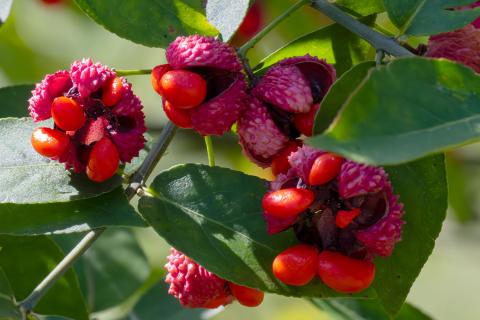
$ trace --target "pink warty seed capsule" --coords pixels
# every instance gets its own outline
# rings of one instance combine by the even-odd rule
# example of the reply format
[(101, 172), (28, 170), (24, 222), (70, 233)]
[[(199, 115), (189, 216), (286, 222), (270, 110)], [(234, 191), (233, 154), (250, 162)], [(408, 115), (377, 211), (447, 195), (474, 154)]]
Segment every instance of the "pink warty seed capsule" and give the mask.
[(170, 285), (168, 293), (178, 299), (183, 306), (191, 308), (216, 307), (213, 303), (219, 300), (226, 304), (233, 300), (229, 291), (227, 282), (204, 268), (177, 250), (172, 247), (170, 255), (167, 257), (168, 263), (164, 266), (168, 273), (164, 281)]

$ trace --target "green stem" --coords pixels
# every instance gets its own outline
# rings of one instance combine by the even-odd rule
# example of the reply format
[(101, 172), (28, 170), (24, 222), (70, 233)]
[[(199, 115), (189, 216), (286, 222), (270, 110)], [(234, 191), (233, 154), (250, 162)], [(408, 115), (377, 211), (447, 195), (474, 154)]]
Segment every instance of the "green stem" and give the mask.
[(144, 75), (151, 74), (152, 69), (139, 69), (137, 70), (115, 70), (116, 74), (119, 76), (123, 76), (140, 75)]
[(381, 50), (395, 56), (413, 56), (414, 54), (402, 46), (393, 39), (386, 36), (361, 23), (326, 0), (312, 0), (312, 6), (334, 21), (367, 41), (377, 50)]
[(209, 165), (212, 167), (215, 166), (215, 162), (213, 146), (212, 141), (210, 136), (206, 136), (204, 137), (207, 153)]
[(252, 48), (264, 37), (273, 29), (280, 23), (288, 17), (297, 10), (310, 2), (309, 0), (300, 0), (288, 9), (282, 14), (276, 18), (266, 26), (246, 43), (238, 49), (238, 54), (241, 56), (245, 56), (248, 50)]

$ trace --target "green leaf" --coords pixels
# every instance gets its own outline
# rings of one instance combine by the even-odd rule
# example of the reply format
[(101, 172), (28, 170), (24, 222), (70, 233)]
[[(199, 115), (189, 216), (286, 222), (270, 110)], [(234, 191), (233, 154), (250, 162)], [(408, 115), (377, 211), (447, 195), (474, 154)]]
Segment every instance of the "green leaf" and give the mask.
[(167, 47), (172, 40), (181, 35), (201, 34), (206, 35), (215, 35), (218, 33), (213, 26), (209, 24), (205, 16), (204, 9), (204, 1), (200, 0), (162, 0), (158, 1), (146, 0), (127, 1), (107, 0), (75, 0), (78, 6), (88, 15), (94, 20), (108, 30), (123, 38), (151, 47)]
[(469, 185), (469, 177), (466, 168), (460, 160), (455, 157), (455, 154), (451, 153), (446, 153), (446, 163), (447, 173), (449, 204), (455, 215), (455, 216), (460, 223), (465, 223), (473, 219), (474, 213), (471, 204), (473, 199), (471, 197)]
[(9, 282), (2, 268), (0, 266), (0, 320), (18, 320), (23, 319), (20, 312), (16, 305), (15, 298)]
[(372, 14), (379, 13), (385, 11), (383, 0), (360, 0), (362, 1), (356, 0), (336, 0), (334, 3), (342, 7), (353, 11), (360, 15), (365, 16)]
[(389, 316), (377, 300), (367, 300), (338, 298), (336, 299), (311, 299), (312, 303), (332, 317), (332, 320), (431, 320), (432, 318), (423, 313), (423, 312), (414, 306), (408, 303), (404, 304), (398, 314), (394, 317)]
[(120, 187), (110, 192), (99, 196), (95, 198), (66, 202), (35, 204), (20, 204), (0, 203), (0, 234), (21, 235), (36, 235), (41, 234), (82, 232), (105, 226), (129, 226), (146, 227), (145, 223), (129, 203), (124, 193), (123, 189)]
[[(4, 271), (9, 280), (17, 301), (25, 299), (32, 291), (36, 285), (40, 283), (56, 265), (60, 262), (64, 255), (60, 249), (47, 236), (29, 237), (20, 237), (0, 236), (0, 266)], [(74, 272), (70, 270), (61, 278), (55, 284), (45, 295), (34, 310), (36, 312), (46, 314), (53, 314), (81, 320), (88, 319), (88, 316), (83, 298)]]
[(391, 258), (377, 258), (375, 262), (377, 267), (375, 280), (373, 286), (376, 290), (378, 298), (387, 312), (393, 315), (399, 311), (406, 298), (411, 287), (434, 248), (435, 240), (439, 234), (446, 215), (447, 205), (447, 191), (444, 155), (437, 155), (399, 166), (385, 167), (388, 173), (396, 194), (400, 195), (400, 200), (404, 205), (405, 214), (404, 219), (406, 223), (403, 227), (402, 240), (397, 244)]
[(157, 319), (161, 315), (161, 320), (196, 320), (205, 319), (202, 315), (205, 311), (202, 309), (190, 309), (182, 307), (178, 300), (168, 294), (168, 285), (162, 281), (161, 281), (146, 293), (135, 306), (129, 314), (127, 319), (133, 319), (144, 320)]
[(13, 117), (24, 117), (28, 116), (27, 105), (27, 100), (31, 97), (31, 92), (34, 87), (33, 85), (15, 85), (17, 86), (12, 86), (0, 88), (0, 118)]
[(207, 20), (218, 29), (222, 36), (222, 40), (226, 42), (229, 41), (241, 24), (249, 9), (249, 0), (208, 0), (206, 7)]
[[(374, 57), (374, 51), (368, 43), (338, 24), (333, 24), (303, 36), (291, 42), (273, 53), (261, 61), (259, 65), (255, 67), (255, 71), (262, 72), (275, 63), (285, 58), (296, 56), (302, 56), (308, 54), (327, 60), (328, 63), (334, 64), (338, 75), (340, 75), (349, 69), (354, 65), (360, 62)], [(360, 20), (369, 25), (374, 23), (376, 17), (372, 16)]]
[(0, 135), (2, 139), (0, 143), (0, 187), (0, 203), (13, 203), (22, 204), (64, 202), (95, 197), (99, 195), (110, 191), (121, 185), (122, 181), (120, 177), (116, 176), (104, 183), (96, 183), (89, 180), (85, 174), (73, 174), (65, 169), (63, 164), (41, 156), (35, 152), (30, 141), (32, 132), (38, 127), (52, 125), (49, 121), (35, 124), (30, 118), (6, 118), (0, 120)]
[[(251, 287), (258, 288), (264, 291), (290, 296), (309, 296), (326, 297), (339, 295), (322, 284), (319, 279), (315, 279), (308, 285), (301, 287), (288, 286), (278, 281), (272, 273), (271, 264), (277, 254), (298, 242), (291, 231), (271, 236), (267, 234), (265, 222), (262, 215), (261, 200), (266, 191), (266, 182), (258, 178), (224, 168), (188, 164), (174, 167), (157, 175), (148, 191), (155, 196), (143, 196), (139, 202), (139, 210), (150, 225), (171, 245), (189, 256), (210, 271), (225, 279)], [(375, 297), (373, 290), (369, 289), (357, 295), (363, 297)]]
[[(124, 302), (128, 298), (138, 289), (142, 286), (149, 276), (150, 272), (150, 267), (147, 259), (136, 239), (132, 230), (115, 228), (117, 229), (108, 229), (104, 233), (82, 257), (75, 265), (75, 269), (79, 278), (81, 288), (88, 303), (89, 310), (94, 311), (100, 311)], [(69, 251), (79, 242), (83, 235), (55, 236), (54, 239), (65, 251)]]
[(324, 134), (315, 136), (308, 140), (309, 144), (341, 154), (355, 161), (372, 164), (396, 164), (409, 161), (456, 147), (479, 139), (480, 109), (480, 78), (470, 69), (462, 65), (445, 60), (433, 60), (415, 57), (395, 60), (386, 66), (373, 69), (365, 81), (355, 89), (354, 95), (347, 100), (334, 124)]
[(384, 4), (390, 19), (400, 30), (400, 34), (417, 35), (431, 35), (462, 28), (471, 22), (480, 15), (480, 8), (469, 10), (454, 10), (452, 9), (466, 5), (472, 4), (473, 0), (438, 0), (434, 1), (424, 0), (384, 0)]
[(0, 3), (0, 26), (5, 22), (10, 14), (11, 8), (13, 1), (14, 0), (5, 0)]
[(327, 130), (345, 103), (353, 94), (355, 88), (359, 86), (362, 81), (364, 80), (371, 68), (375, 67), (375, 62), (371, 61), (365, 61), (355, 66), (342, 75), (332, 86), (323, 100), (320, 108), (316, 115), (314, 129), (314, 134), (319, 134)]

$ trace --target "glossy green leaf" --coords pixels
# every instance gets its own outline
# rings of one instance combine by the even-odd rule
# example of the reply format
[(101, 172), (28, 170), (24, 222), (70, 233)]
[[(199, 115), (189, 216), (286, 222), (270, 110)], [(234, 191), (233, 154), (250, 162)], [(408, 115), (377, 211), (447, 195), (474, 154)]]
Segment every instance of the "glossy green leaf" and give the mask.
[(13, 1), (14, 0), (4, 0), (0, 2), (0, 26), (5, 22), (10, 14), (11, 8)]
[[(147, 259), (136, 239), (132, 230), (128, 229), (115, 228), (106, 230), (102, 235), (74, 266), (79, 279), (81, 288), (86, 298), (89, 310), (94, 311), (100, 311), (124, 302), (128, 298), (138, 289), (142, 286), (149, 276), (150, 272), (150, 267)], [(66, 236), (55, 236), (54, 240), (61, 246), (64, 251), (69, 251), (79, 242), (83, 235), (70, 235)]]
[(474, 216), (474, 212), (472, 206), (472, 194), (470, 194), (469, 175), (468, 177), (467, 169), (461, 160), (457, 159), (453, 153), (447, 153), (446, 158), (447, 177), (448, 185), (449, 204), (455, 216), (460, 223), (465, 223), (471, 220)]
[(213, 35), (217, 34), (215, 28), (209, 24), (205, 16), (204, 1), (200, 0), (162, 0), (158, 1), (146, 0), (127, 1), (105, 0), (100, 1), (96, 0), (75, 0), (78, 6), (88, 15), (94, 20), (108, 30), (123, 38), (151, 47), (160, 47), (164, 48), (168, 46), (170, 42), (178, 36), (196, 34)]
[[(148, 190), (154, 197), (142, 197), (139, 202), (139, 210), (150, 225), (171, 245), (189, 256), (212, 272), (228, 280), (269, 292), (290, 296), (339, 296), (316, 279), (304, 287), (294, 287), (285, 285), (277, 280), (272, 273), (271, 264), (277, 254), (298, 242), (291, 231), (271, 236), (267, 234), (265, 222), (262, 215), (261, 200), (266, 191), (266, 182), (258, 178), (224, 168), (188, 164), (174, 167), (157, 176)], [(372, 297), (375, 293), (371, 289), (358, 294), (362, 297)]]
[(400, 30), (400, 34), (417, 35), (431, 35), (458, 29), (463, 27), (471, 22), (480, 15), (480, 8), (469, 10), (454, 10), (452, 9), (467, 5), (472, 4), (473, 0), (384, 0), (385, 7), (388, 13), (390, 19)]
[(15, 298), (12, 289), (8, 280), (2, 268), (0, 266), (0, 320), (18, 320), (22, 319), (21, 313), (16, 305)]
[(338, 298), (336, 299), (313, 299), (311, 300), (313, 304), (328, 314), (334, 320), (431, 320), (432, 318), (425, 314), (420, 310), (414, 306), (408, 303), (404, 304), (396, 316), (392, 317), (386, 312), (378, 301), (374, 300), (367, 300)]
[[(341, 26), (337, 24), (333, 24), (301, 37), (291, 42), (273, 53), (261, 61), (259, 65), (255, 67), (256, 71), (261, 72), (273, 64), (285, 58), (296, 56), (302, 56), (308, 54), (327, 60), (328, 63), (334, 64), (337, 71), (337, 75), (340, 75), (349, 69), (354, 65), (360, 62), (374, 57), (374, 51), (368, 43)], [(376, 20), (374, 16), (362, 19), (363, 22), (370, 25)]]
[(226, 42), (229, 41), (241, 24), (249, 8), (249, 0), (208, 0), (206, 7), (206, 13), (208, 21), (219, 30), (222, 36), (222, 40)]
[(434, 248), (435, 240), (439, 234), (446, 215), (447, 205), (447, 191), (444, 155), (436, 155), (413, 162), (398, 166), (385, 167), (394, 188), (394, 192), (400, 196), (400, 200), (404, 205), (405, 214), (404, 219), (406, 223), (403, 227), (402, 240), (397, 244), (391, 258), (377, 258), (375, 262), (377, 267), (375, 280), (373, 286), (376, 290), (379, 300), (388, 313), (394, 315), (401, 309), (411, 287)]
[(355, 12), (359, 14), (364, 16), (385, 11), (383, 0), (336, 0), (335, 3), (339, 6)]
[(21, 235), (32, 235), (58, 233), (67, 233), (82, 232), (105, 226), (130, 226), (145, 227), (146, 225), (142, 218), (137, 214), (126, 198), (123, 189), (120, 187), (110, 192), (102, 195), (95, 198), (66, 202), (35, 204), (22, 204), (0, 203), (0, 234)]
[(12, 86), (0, 88), (0, 118), (13, 117), (24, 117), (28, 116), (28, 112), (27, 108), (28, 104), (27, 100), (30, 98), (33, 85), (15, 85), (17, 86)]
[(308, 144), (336, 152), (356, 161), (371, 164), (395, 164), (406, 162), (472, 142), (480, 139), (480, 78), (470, 69), (459, 64), (444, 60), (434, 60), (416, 57), (412, 58), (397, 59), (389, 64), (372, 70), (369, 77), (355, 89), (355, 93), (347, 102), (335, 122), (324, 134), (315, 136), (308, 140)]
[[(40, 281), (60, 262), (64, 255), (55, 243), (45, 236), (31, 237), (20, 237), (0, 236), (0, 266), (4, 271), (9, 280), (17, 301), (20, 301), (26, 298)], [(61, 278), (55, 284), (46, 294), (34, 309), (35, 312), (46, 314), (53, 314), (68, 317), (79, 320), (88, 319), (88, 316), (82, 294), (75, 273), (70, 270)]]
[(202, 315), (206, 311), (201, 309), (190, 309), (182, 307), (178, 300), (168, 294), (168, 285), (162, 281), (161, 281), (147, 292), (139, 301), (135, 306), (126, 319), (149, 320), (158, 318), (160, 314), (162, 320), (196, 320), (205, 319)]
[(320, 108), (316, 115), (314, 127), (314, 134), (320, 134), (328, 129), (346, 101), (354, 94), (354, 89), (359, 86), (366, 77), (371, 68), (375, 67), (375, 62), (371, 61), (366, 61), (355, 66), (342, 75), (332, 86), (323, 100)]

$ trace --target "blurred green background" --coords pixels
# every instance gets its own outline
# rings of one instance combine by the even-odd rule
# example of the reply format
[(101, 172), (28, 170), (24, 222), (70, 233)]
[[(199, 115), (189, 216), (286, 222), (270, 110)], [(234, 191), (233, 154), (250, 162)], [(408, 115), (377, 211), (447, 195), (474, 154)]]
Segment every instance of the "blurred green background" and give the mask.
[[(144, 47), (120, 38), (97, 25), (68, 1), (54, 5), (45, 5), (39, 0), (15, 0), (11, 17), (0, 29), (0, 87), (18, 84), (30, 84), (41, 80), (45, 74), (67, 68), (73, 60), (88, 57), (118, 69), (146, 69), (165, 62), (163, 49)], [(474, 200), (478, 194), (479, 180), (478, 160), (479, 146), (473, 146), (455, 153), (456, 172), (452, 171), (458, 183), (452, 192), (469, 205), (456, 209), (460, 220), (451, 214), (446, 222), (433, 254), (412, 289), (408, 300), (436, 319), (452, 319), (475, 320), (480, 319), (480, 280), (478, 273), (480, 262), (480, 224), (474, 212), (477, 206)], [(234, 320), (241, 319), (328, 319), (330, 318), (305, 300), (268, 295), (262, 307), (252, 309), (241, 307), (237, 302), (213, 318)], [(292, 16), (296, 29), (282, 25), (259, 44), (251, 56), (251, 61), (255, 62), (300, 35), (316, 29), (330, 22), (315, 11), (306, 9)], [(157, 169), (159, 171), (178, 163), (207, 161), (202, 139), (190, 131), (180, 130)], [(269, 178), (271, 173), (253, 166), (242, 155), (236, 138), (232, 133), (213, 140), (216, 152), (217, 164)], [(133, 83), (136, 94), (140, 96), (145, 106), (147, 123), (153, 135), (157, 134), (166, 120), (162, 110), (160, 98), (151, 88), (149, 76), (133, 76), (128, 79)], [(161, 270), (168, 252), (168, 245), (151, 230), (136, 229), (135, 232), (154, 270)], [(264, 20), (268, 21), (292, 2), (285, 0), (264, 2)], [(96, 314), (101, 319), (115, 319), (120, 308)], [(469, 178), (466, 186), (462, 177)], [(467, 194), (459, 193), (466, 188)]]

